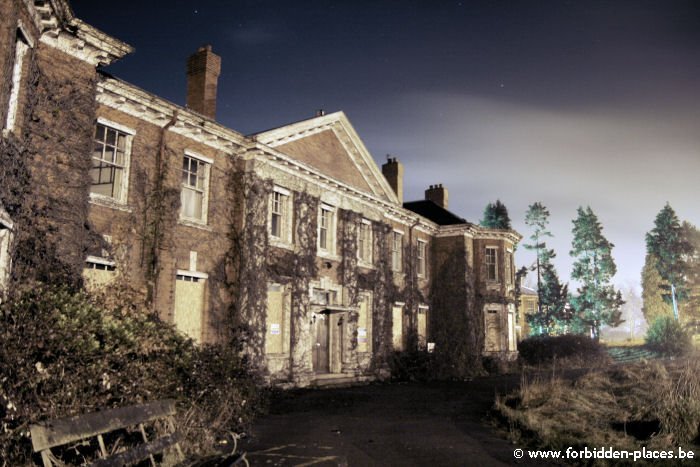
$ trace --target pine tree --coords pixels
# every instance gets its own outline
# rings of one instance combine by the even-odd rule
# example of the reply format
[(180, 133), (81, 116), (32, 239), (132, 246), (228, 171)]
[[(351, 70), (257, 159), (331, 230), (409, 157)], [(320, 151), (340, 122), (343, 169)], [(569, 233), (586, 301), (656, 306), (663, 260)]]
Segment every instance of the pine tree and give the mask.
[[(662, 284), (662, 288), (665, 290), (664, 299), (670, 303), (683, 301), (689, 296), (685, 276), (686, 260), (692, 249), (685, 235), (675, 212), (667, 202), (664, 207), (656, 216), (654, 228), (646, 234), (647, 253), (654, 257), (656, 267), (660, 276), (668, 285)], [(680, 317), (674, 312), (676, 319)]]
[(480, 221), (480, 225), (487, 228), (504, 229), (511, 229), (511, 223), (506, 206), (498, 200), (494, 203), (489, 203), (484, 210), (484, 218)]
[(693, 225), (685, 221), (681, 225), (684, 236), (690, 247), (690, 252), (686, 258), (685, 277), (687, 282), (688, 292), (688, 296), (686, 304), (684, 308), (684, 314), (688, 319), (688, 321), (693, 320), (697, 324), (700, 320), (700, 231)]
[(648, 324), (654, 323), (655, 319), (661, 316), (672, 316), (673, 312), (672, 307), (663, 299), (664, 289), (669, 288), (667, 283), (661, 278), (656, 266), (656, 260), (653, 255), (647, 254), (642, 272), (642, 299), (643, 301), (642, 312)]
[(569, 254), (575, 258), (571, 277), (581, 282), (581, 286), (577, 290), (577, 296), (572, 298), (572, 303), (577, 319), (590, 328), (593, 339), (598, 340), (600, 335), (600, 327), (604, 324), (612, 326), (620, 325), (621, 306), (624, 302), (619, 292), (609, 283), (616, 272), (616, 266), (611, 254), (613, 246), (602, 234), (602, 226), (589, 206), (585, 209), (578, 207), (578, 216), (573, 222), (573, 234), (572, 249)]
[(533, 228), (533, 232), (530, 238), (533, 243), (523, 245), (527, 249), (535, 252), (536, 257), (535, 264), (530, 269), (537, 272), (538, 309), (536, 314), (528, 316), (530, 327), (538, 334), (549, 334), (559, 327), (564, 319), (564, 313), (568, 292), (568, 287), (561, 284), (555, 269), (551, 261), (556, 255), (552, 249), (547, 249), (544, 238), (553, 236), (547, 229), (550, 212), (538, 201), (529, 206), (525, 220), (526, 225)]

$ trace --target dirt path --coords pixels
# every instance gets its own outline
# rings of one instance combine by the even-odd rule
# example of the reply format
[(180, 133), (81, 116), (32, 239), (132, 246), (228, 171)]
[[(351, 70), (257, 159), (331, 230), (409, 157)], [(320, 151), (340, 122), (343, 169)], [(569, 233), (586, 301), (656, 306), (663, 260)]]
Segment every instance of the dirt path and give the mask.
[(252, 465), (347, 466), (456, 466), (543, 465), (514, 461), (513, 450), (518, 447), (501, 438), (485, 421), (496, 391), (502, 392), (515, 386), (520, 380), (517, 376), (480, 378), (471, 382), (391, 384), (376, 384), (354, 388), (294, 391), (285, 393), (273, 402), (271, 414), (261, 419), (253, 426), (250, 437), (243, 446)]

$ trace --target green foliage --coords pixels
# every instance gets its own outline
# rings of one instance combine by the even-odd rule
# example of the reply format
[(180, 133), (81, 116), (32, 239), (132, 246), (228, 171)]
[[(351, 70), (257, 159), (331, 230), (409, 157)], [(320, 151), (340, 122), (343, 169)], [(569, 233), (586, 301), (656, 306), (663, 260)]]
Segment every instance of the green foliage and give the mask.
[(481, 226), (489, 228), (502, 229), (511, 229), (511, 223), (506, 206), (498, 200), (494, 203), (490, 203), (485, 207), (483, 218), (480, 222)]
[(662, 284), (662, 288), (666, 291), (663, 298), (670, 303), (672, 299), (670, 286), (675, 287), (676, 299), (680, 301), (687, 299), (688, 293), (685, 277), (685, 257), (690, 254), (692, 248), (685, 235), (675, 212), (667, 202), (664, 207), (656, 216), (654, 228), (646, 234), (647, 253), (655, 258), (655, 264), (661, 278), (670, 285)]
[(606, 353), (604, 347), (589, 337), (580, 335), (560, 335), (558, 336), (537, 336), (528, 338), (522, 341), (518, 344), (519, 356), (522, 361), (531, 365), (537, 365), (550, 362), (556, 359), (578, 357), (590, 361), (597, 359), (603, 358)]
[(684, 221), (681, 225), (685, 237), (691, 248), (691, 253), (685, 257), (685, 277), (688, 288), (688, 297), (682, 310), (681, 317), (684, 322), (693, 321), (700, 321), (700, 231), (693, 225)]
[(616, 266), (610, 252), (614, 246), (602, 235), (602, 226), (589, 206), (585, 209), (578, 207), (578, 216), (573, 222), (573, 232), (572, 249), (569, 254), (575, 258), (571, 277), (580, 281), (582, 285), (577, 290), (578, 294), (570, 300), (575, 311), (575, 320), (579, 320), (591, 329), (593, 338), (597, 340), (600, 335), (600, 327), (604, 324), (615, 327), (621, 323), (621, 307), (624, 302), (619, 292), (609, 283), (616, 272)]
[(678, 356), (686, 353), (692, 348), (692, 343), (690, 335), (683, 329), (682, 325), (671, 316), (658, 316), (651, 324), (648, 329), (646, 337), (646, 344), (652, 349), (668, 355)]
[(664, 299), (662, 285), (667, 284), (661, 277), (656, 266), (656, 260), (654, 256), (647, 254), (642, 272), (642, 296), (643, 302), (642, 311), (647, 323), (652, 323), (656, 318), (664, 316), (672, 316), (673, 313), (672, 308)]
[(114, 306), (100, 304), (81, 293), (73, 293), (61, 288), (35, 285), (17, 293), (14, 297), (0, 305), (0, 375), (0, 404), (3, 408), (0, 435), (0, 457), (12, 465), (24, 464), (30, 456), (31, 444), (26, 434), (28, 425), (39, 421), (166, 398), (179, 400), (178, 423), (186, 438), (184, 446), (188, 452), (210, 449), (216, 437), (223, 433), (241, 428), (261, 407), (255, 379), (249, 375), (237, 353), (225, 347), (199, 347), (140, 307)]
[(532, 243), (523, 245), (527, 249), (536, 253), (536, 261), (532, 268), (537, 275), (538, 309), (536, 314), (527, 317), (531, 330), (536, 334), (555, 334), (564, 328), (566, 319), (565, 309), (568, 298), (568, 286), (561, 283), (557, 273), (551, 261), (556, 255), (552, 249), (547, 249), (544, 238), (553, 236), (547, 229), (550, 214), (546, 207), (538, 201), (529, 206), (524, 223), (534, 230), (530, 238)]

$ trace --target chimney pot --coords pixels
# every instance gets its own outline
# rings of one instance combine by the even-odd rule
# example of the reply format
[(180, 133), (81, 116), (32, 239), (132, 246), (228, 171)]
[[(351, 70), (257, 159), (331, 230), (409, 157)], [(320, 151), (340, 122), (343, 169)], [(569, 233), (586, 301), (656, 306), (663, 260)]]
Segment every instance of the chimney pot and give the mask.
[(187, 107), (211, 119), (215, 119), (216, 115), (216, 98), (218, 83), (218, 79), (221, 68), (221, 58), (212, 51), (212, 45), (203, 45), (192, 55), (187, 59)]
[(443, 187), (443, 184), (438, 184), (434, 185), (430, 185), (428, 190), (425, 191), (425, 199), (431, 201), (445, 209), (449, 208), (448, 207), (448, 193), (447, 189)]

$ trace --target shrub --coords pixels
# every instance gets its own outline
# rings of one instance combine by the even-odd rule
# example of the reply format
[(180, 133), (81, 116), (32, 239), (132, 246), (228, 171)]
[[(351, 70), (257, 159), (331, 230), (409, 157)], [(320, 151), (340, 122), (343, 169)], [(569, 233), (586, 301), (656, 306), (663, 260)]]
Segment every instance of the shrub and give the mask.
[(583, 361), (590, 362), (606, 358), (605, 350), (602, 345), (586, 336), (578, 335), (561, 335), (559, 336), (539, 336), (527, 338), (518, 344), (519, 355), (521, 360), (527, 364), (534, 365), (548, 363), (554, 360), (567, 359), (579, 359)]
[(10, 465), (23, 465), (31, 457), (31, 442), (28, 436), (28, 426), (35, 422), (171, 397), (178, 401), (178, 424), (186, 438), (183, 446), (188, 453), (207, 451), (219, 435), (230, 430), (240, 430), (260, 408), (261, 399), (258, 395), (256, 380), (249, 374), (235, 349), (218, 346), (198, 347), (133, 301), (124, 301), (118, 306), (63, 289), (36, 285), (18, 293), (0, 306), (0, 404), (0, 457)]
[(687, 353), (691, 349), (692, 345), (691, 337), (682, 327), (680, 323), (671, 316), (660, 316), (655, 319), (647, 330), (646, 343), (650, 348), (666, 355), (677, 356)]
[(427, 381), (433, 379), (433, 354), (429, 353), (425, 350), (418, 349), (416, 350), (394, 352), (390, 360), (391, 379), (395, 381)]

